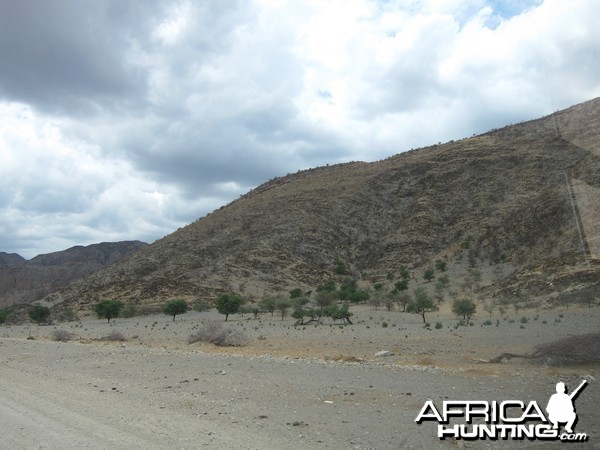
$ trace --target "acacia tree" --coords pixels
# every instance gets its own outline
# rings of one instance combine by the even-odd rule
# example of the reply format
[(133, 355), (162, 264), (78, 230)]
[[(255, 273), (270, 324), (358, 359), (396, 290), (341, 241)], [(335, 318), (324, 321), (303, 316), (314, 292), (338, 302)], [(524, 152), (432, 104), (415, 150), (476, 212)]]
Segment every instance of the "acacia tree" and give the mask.
[(287, 314), (289, 309), (292, 305), (291, 301), (287, 299), (283, 298), (280, 298), (276, 299), (275, 304), (276, 309), (280, 312), (281, 316), (281, 321), (282, 319), (283, 321)]
[(426, 290), (422, 288), (415, 289), (415, 299), (408, 304), (406, 310), (411, 313), (415, 313), (421, 315), (424, 323), (428, 323), (426, 321), (425, 314), (429, 312), (439, 311), (439, 308), (432, 298), (429, 295)]
[(171, 315), (173, 318), (174, 322), (176, 315), (186, 313), (189, 309), (189, 305), (185, 300), (181, 299), (177, 299), (169, 302), (164, 306), (163, 310), (164, 314)]
[(301, 297), (305, 294), (304, 293), (301, 288), (295, 288), (289, 291), (290, 300), (291, 299), (293, 299)]
[(435, 271), (433, 268), (430, 268), (426, 269), (423, 276), (426, 281), (429, 282), (435, 278)]
[(95, 306), (95, 312), (99, 318), (106, 318), (109, 324), (111, 319), (119, 316), (120, 312), (124, 305), (121, 301), (117, 300), (103, 300)]
[(40, 305), (35, 305), (29, 312), (29, 317), (39, 325), (40, 324), (47, 321), (50, 315), (50, 308)]
[(334, 321), (339, 320), (343, 320), (349, 324), (353, 324), (350, 318), (354, 313), (349, 312), (349, 304), (344, 304), (340, 306), (333, 304), (326, 307), (324, 311), (325, 316), (331, 317)]
[(453, 302), (452, 311), (458, 316), (464, 319), (468, 325), (472, 315), (476, 312), (476, 305), (472, 300), (468, 299), (458, 299)]
[(242, 303), (241, 298), (235, 295), (231, 294), (222, 294), (217, 301), (217, 308), (218, 312), (225, 315), (225, 321), (227, 321), (229, 315), (238, 312)]
[(276, 308), (276, 302), (275, 298), (265, 298), (259, 302), (259, 304), (264, 311), (270, 312), (273, 317), (274, 313), (274, 312)]

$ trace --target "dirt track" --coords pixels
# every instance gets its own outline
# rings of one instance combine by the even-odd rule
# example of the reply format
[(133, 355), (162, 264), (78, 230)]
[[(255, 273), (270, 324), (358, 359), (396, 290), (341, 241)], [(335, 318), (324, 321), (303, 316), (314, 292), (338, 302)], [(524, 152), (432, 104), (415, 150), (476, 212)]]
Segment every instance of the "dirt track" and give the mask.
[[(418, 355), (363, 358), (362, 362), (333, 361), (316, 348), (314, 358), (305, 349), (311, 346), (310, 334), (295, 334), (296, 350), (290, 349), (292, 356), (282, 356), (274, 338), (292, 331), (276, 322), (259, 330), (263, 337), (242, 349), (227, 350), (180, 343), (186, 324), (192, 327), (198, 317), (187, 314), (168, 326), (169, 317), (135, 318), (109, 325), (99, 320), (83, 321), (79, 331), (101, 336), (117, 328), (131, 333), (147, 331), (124, 343), (81, 340), (64, 343), (43, 339), (41, 335), (51, 333), (51, 327), (3, 327), (0, 342), (0, 411), (3, 431), (2, 448), (18, 449), (113, 448), (268, 448), (453, 448), (510, 447), (545, 448), (552, 443), (537, 441), (438, 441), (434, 423), (415, 424), (414, 420), (427, 398), (439, 404), (445, 399), (536, 400), (543, 408), (559, 379), (574, 387), (586, 376), (590, 384), (577, 399), (578, 431), (588, 433), (586, 448), (599, 448), (600, 396), (597, 368), (557, 369), (532, 366), (519, 360), (503, 364), (478, 364), (471, 360), (493, 352), (481, 338), (482, 352), (477, 352), (479, 334), (501, 333), (502, 327), (460, 329), (464, 358), (454, 355), (455, 364), (441, 354)], [(331, 338), (327, 352), (333, 355), (371, 354), (372, 328), (355, 327), (354, 335), (338, 327), (338, 344)], [(548, 323), (528, 326), (541, 341), (569, 332), (571, 313), (581, 330), (597, 325), (598, 307), (587, 312), (589, 324), (575, 315), (581, 312), (565, 312), (558, 329)], [(453, 332), (426, 331), (416, 322), (402, 325), (410, 328), (417, 345), (419, 332), (424, 340), (443, 348), (444, 341), (453, 342)], [(403, 331), (388, 342), (409, 340)], [(515, 348), (521, 347), (514, 329), (511, 337)], [(354, 346), (354, 352), (341, 337), (341, 330)], [(23, 339), (23, 334), (39, 333), (35, 340)], [(402, 320), (413, 321), (415, 316), (402, 315)], [(379, 326), (376, 333), (391, 332)], [(149, 338), (161, 336), (162, 344)], [(325, 327), (316, 331), (330, 333)]]

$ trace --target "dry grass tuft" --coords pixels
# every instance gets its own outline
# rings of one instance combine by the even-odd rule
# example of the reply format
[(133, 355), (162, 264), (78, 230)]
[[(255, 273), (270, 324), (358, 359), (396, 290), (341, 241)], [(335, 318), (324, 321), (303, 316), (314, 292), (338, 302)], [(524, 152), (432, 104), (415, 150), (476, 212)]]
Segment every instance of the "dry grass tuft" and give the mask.
[(65, 342), (77, 338), (79, 338), (79, 336), (75, 334), (65, 330), (54, 330), (53, 334), (52, 336), (54, 341)]
[(199, 342), (205, 342), (220, 346), (234, 346), (236, 347), (245, 345), (248, 341), (248, 339), (246, 335), (240, 331), (225, 327), (222, 323), (214, 321), (206, 321), (198, 332), (189, 336), (188, 340), (188, 344)]
[(108, 341), (125, 341), (128, 339), (119, 331), (113, 330), (110, 335), (105, 336), (101, 338), (101, 340)]

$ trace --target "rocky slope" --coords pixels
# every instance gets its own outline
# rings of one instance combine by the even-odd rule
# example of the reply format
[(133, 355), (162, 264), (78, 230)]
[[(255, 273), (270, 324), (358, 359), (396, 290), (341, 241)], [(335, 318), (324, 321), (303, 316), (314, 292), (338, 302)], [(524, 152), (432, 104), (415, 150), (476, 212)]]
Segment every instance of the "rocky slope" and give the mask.
[(16, 254), (0, 253), (0, 306), (6, 306), (18, 303), (31, 303), (62, 287), (72, 280), (83, 277), (102, 267), (112, 263), (148, 244), (137, 241), (122, 241), (124, 242), (103, 243), (86, 246), (76, 246), (62, 251), (39, 255), (28, 261)]
[(308, 289), (334, 276), (335, 261), (343, 260), (348, 268), (348, 274), (370, 283), (387, 280), (388, 273), (397, 274), (400, 266), (409, 266), (415, 276), (438, 259), (446, 260), (453, 283), (464, 280), (473, 267), (483, 273), (479, 295), (495, 297), (555, 297), (564, 292), (589, 289), (597, 293), (600, 255), (594, 243), (598, 241), (594, 212), (600, 210), (600, 152), (600, 98), (536, 120), (506, 127), (474, 137), (408, 152), (373, 163), (355, 162), (303, 171), (269, 181), (226, 206), (85, 279), (76, 281), (47, 299), (54, 302), (79, 303), (83, 308), (102, 298), (118, 298), (139, 303), (160, 303), (175, 296), (211, 298), (228, 291), (256, 297), (298, 286)]

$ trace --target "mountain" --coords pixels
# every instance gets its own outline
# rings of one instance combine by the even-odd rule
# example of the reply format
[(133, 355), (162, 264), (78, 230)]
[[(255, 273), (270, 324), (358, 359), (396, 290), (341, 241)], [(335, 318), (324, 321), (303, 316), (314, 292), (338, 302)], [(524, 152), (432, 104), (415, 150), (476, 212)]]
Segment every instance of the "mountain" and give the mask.
[(366, 286), (397, 279), (400, 267), (407, 266), (413, 273), (412, 287), (423, 282), (422, 272), (439, 260), (445, 261), (452, 290), (471, 290), (474, 296), (526, 301), (555, 299), (568, 292), (600, 290), (599, 277), (600, 239), (600, 98), (539, 119), (497, 129), (478, 136), (403, 153), (378, 162), (356, 162), (316, 168), (270, 180), (231, 203), (110, 266), (73, 283), (46, 299), (55, 302), (77, 303), (84, 308), (101, 299), (111, 298), (159, 304), (174, 297), (213, 298), (226, 291), (256, 298), (298, 287), (308, 290), (329, 279), (341, 279), (335, 274), (336, 261), (343, 261), (350, 275)]
[(0, 252), (0, 268), (5, 267), (11, 267), (18, 266), (26, 262), (26, 261), (23, 257), (19, 255), (14, 253), (10, 253)]
[(98, 269), (113, 263), (148, 244), (137, 241), (125, 241), (121, 242), (93, 244), (88, 246), (76, 246), (66, 250), (37, 256), (28, 261), (16, 254), (0, 253), (0, 306), (6, 306), (18, 303), (30, 303), (40, 299), (62, 287), (72, 280), (86, 276)]

